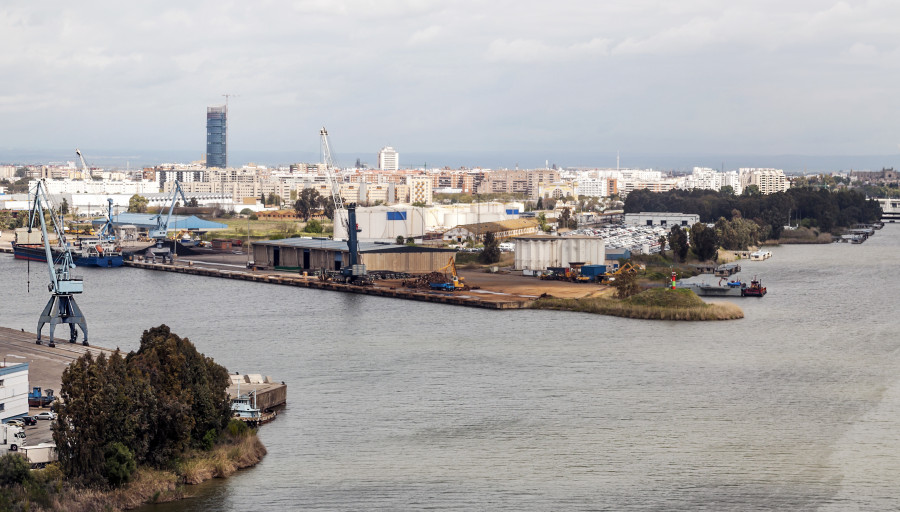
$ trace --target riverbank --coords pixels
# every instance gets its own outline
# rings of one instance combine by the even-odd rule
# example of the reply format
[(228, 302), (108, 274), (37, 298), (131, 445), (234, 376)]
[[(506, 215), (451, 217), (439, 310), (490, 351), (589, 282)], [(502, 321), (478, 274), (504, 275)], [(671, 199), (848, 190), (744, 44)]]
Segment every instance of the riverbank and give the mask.
[(531, 305), (533, 309), (563, 310), (639, 319), (700, 321), (740, 319), (744, 317), (743, 311), (737, 306), (730, 303), (710, 304), (703, 302), (693, 291), (683, 289), (673, 290), (666, 288), (654, 288), (625, 299), (616, 299), (607, 295), (574, 299), (552, 298), (540, 298)]
[(171, 502), (186, 498), (185, 485), (195, 485), (214, 478), (225, 478), (240, 470), (254, 466), (260, 462), (267, 452), (254, 431), (249, 429), (230, 431), (223, 435), (223, 440), (210, 451), (192, 451), (172, 470), (162, 470), (146, 467), (138, 468), (132, 476), (131, 481), (121, 487), (107, 490), (79, 487), (68, 482), (57, 464), (51, 464), (46, 469), (33, 471), (21, 486), (5, 490), (4, 497), (11, 498), (16, 505), (2, 510), (42, 510), (58, 512), (93, 512), (98, 511), (115, 512), (132, 509), (147, 504)]

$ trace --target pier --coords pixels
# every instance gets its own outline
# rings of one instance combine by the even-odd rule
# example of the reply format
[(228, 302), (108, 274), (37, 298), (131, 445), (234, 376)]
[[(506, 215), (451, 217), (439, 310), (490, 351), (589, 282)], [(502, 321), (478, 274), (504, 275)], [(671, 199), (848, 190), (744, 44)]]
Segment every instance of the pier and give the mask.
[(190, 261), (185, 263), (167, 264), (132, 261), (125, 261), (126, 266), (150, 270), (172, 272), (195, 275), (266, 283), (307, 288), (345, 292), (385, 297), (490, 309), (522, 309), (528, 307), (528, 302), (518, 301), (504, 301), (488, 300), (468, 295), (461, 295), (461, 292), (425, 292), (401, 289), (390, 286), (363, 286), (324, 281), (314, 277), (304, 277), (299, 274), (272, 273), (248, 270), (233, 270), (195, 265)]

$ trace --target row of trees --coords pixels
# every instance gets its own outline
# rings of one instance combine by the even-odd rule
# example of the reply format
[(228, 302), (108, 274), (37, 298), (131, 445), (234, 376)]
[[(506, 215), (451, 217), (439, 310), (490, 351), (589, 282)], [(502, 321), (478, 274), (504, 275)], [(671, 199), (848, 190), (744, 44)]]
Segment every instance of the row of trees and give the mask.
[(742, 218), (756, 222), (760, 228), (760, 239), (780, 239), (784, 226), (792, 222), (829, 232), (835, 228), (877, 221), (881, 215), (881, 209), (876, 201), (866, 199), (863, 193), (853, 190), (828, 191), (824, 189), (802, 188), (792, 188), (785, 192), (763, 195), (750, 191), (740, 196), (735, 196), (727, 191), (719, 192), (708, 190), (674, 190), (663, 193), (656, 193), (645, 190), (636, 190), (630, 193), (625, 202), (625, 213), (663, 211), (698, 214), (701, 222), (712, 223), (721, 218), (731, 220), (736, 212)]
[(661, 245), (667, 243), (673, 254), (675, 261), (685, 262), (690, 251), (701, 261), (715, 260), (719, 247), (729, 250), (746, 250), (751, 246), (759, 244), (760, 228), (757, 223), (742, 218), (736, 211), (731, 220), (720, 217), (713, 226), (700, 222), (696, 223), (687, 230), (679, 226), (673, 226), (667, 236), (660, 238)]
[(89, 486), (105, 482), (116, 485), (126, 482), (138, 463), (162, 468), (169, 466), (188, 448), (210, 448), (230, 420), (230, 407), (226, 392), (230, 381), (226, 370), (211, 359), (198, 352), (191, 342), (172, 333), (167, 326), (162, 325), (143, 332), (139, 350), (123, 357), (118, 351), (108, 357), (103, 354), (94, 359), (89, 352), (71, 364), (63, 373), (59, 416), (52, 429), (62, 471), (75, 481)]

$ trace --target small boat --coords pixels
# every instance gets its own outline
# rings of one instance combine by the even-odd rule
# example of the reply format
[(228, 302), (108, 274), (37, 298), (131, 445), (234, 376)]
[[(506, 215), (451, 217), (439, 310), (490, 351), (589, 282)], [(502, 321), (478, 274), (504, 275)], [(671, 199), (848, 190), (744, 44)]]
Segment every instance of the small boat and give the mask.
[(747, 297), (763, 297), (767, 292), (766, 288), (761, 285), (760, 281), (754, 278), (751, 282), (749, 287), (743, 288), (742, 287), (741, 292), (742, 296)]

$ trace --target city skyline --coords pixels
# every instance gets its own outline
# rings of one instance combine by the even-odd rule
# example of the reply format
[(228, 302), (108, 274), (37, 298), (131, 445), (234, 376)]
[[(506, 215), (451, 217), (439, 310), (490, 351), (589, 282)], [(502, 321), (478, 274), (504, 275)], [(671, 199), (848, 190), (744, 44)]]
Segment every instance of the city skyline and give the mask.
[[(685, 155), (691, 165), (718, 167), (722, 155), (806, 155), (811, 160), (828, 156), (898, 155), (897, 99), (890, 86), (898, 74), (893, 26), (900, 20), (900, 6), (876, 2), (744, 2), (721, 4), (697, 1), (666, 5), (637, 2), (540, 4), (455, 2), (299, 2), (283, 7), (279, 4), (158, 3), (109, 9), (105, 3), (88, 1), (77, 5), (55, 2), (0, 7), (0, 23), (9, 46), (1, 61), (10, 80), (0, 91), (0, 162), (25, 152), (81, 147), (88, 157), (119, 149), (202, 156), (205, 146), (202, 110), (229, 100), (229, 154), (275, 154), (318, 155), (318, 127), (328, 126), (338, 156), (360, 155), (371, 162), (373, 150), (388, 145), (400, 150), (409, 164), (437, 154), (512, 155), (476, 163), (487, 167), (514, 167), (517, 152), (534, 161), (571, 165), (612, 165), (610, 155)], [(572, 154), (592, 155), (596, 162), (565, 161)]]

